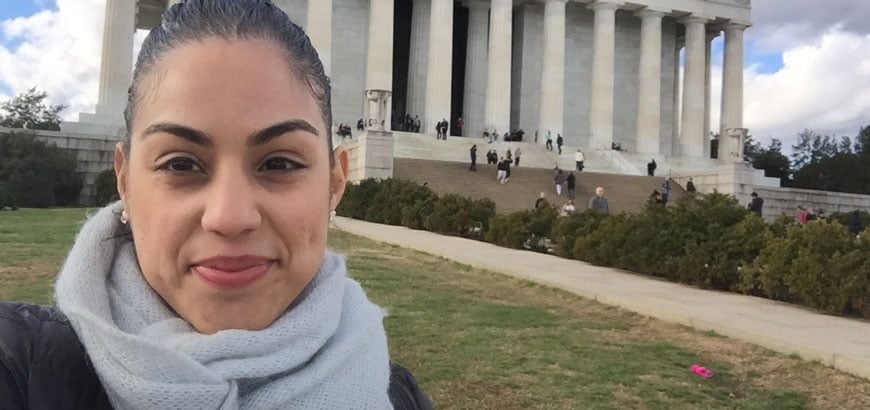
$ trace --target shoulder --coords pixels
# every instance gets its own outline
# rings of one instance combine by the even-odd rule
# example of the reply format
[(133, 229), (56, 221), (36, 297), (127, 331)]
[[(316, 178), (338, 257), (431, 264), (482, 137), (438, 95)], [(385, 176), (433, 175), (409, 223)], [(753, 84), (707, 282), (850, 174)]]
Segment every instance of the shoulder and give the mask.
[(399, 365), (391, 363), (391, 370), (389, 392), (390, 400), (396, 410), (429, 410), (433, 408), (430, 400), (420, 388), (416, 380), (410, 371)]
[(94, 371), (90, 366), (85, 352), (66, 317), (54, 307), (15, 303), (0, 303), (0, 408), (105, 408), (105, 394)]

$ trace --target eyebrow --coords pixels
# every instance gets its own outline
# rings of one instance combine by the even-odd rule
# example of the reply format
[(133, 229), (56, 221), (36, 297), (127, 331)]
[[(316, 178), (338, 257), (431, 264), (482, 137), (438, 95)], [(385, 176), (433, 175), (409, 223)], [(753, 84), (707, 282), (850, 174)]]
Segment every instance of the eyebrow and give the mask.
[[(282, 122), (257, 131), (247, 137), (248, 146), (261, 146), (282, 135), (299, 131), (303, 131), (311, 134), (315, 136), (320, 136), (315, 127), (306, 121), (301, 119), (295, 119)], [(206, 133), (180, 124), (168, 122), (161, 122), (150, 125), (143, 133), (142, 138), (157, 133), (167, 133), (183, 139), (198, 145), (210, 147), (214, 145), (213, 138)]]

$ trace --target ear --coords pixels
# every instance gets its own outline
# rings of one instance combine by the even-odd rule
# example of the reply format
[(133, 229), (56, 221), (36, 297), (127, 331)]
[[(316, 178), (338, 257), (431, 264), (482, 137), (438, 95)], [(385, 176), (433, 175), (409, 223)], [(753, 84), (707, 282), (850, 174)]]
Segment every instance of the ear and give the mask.
[(124, 142), (120, 142), (115, 146), (114, 168), (116, 179), (116, 186), (120, 200), (124, 203), (126, 195), (127, 161), (124, 151)]
[(342, 198), (345, 190), (349, 165), (349, 157), (347, 152), (343, 147), (339, 147), (334, 150), (335, 165), (332, 167), (330, 182), (330, 210), (335, 210)]

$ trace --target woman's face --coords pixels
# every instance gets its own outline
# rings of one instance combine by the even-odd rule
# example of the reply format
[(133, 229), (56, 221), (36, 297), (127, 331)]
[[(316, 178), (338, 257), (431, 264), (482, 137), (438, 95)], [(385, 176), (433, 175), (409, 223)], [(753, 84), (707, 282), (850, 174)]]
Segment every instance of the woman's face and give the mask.
[(166, 53), (140, 86), (139, 104), (131, 126), (132, 144), (128, 156), (117, 148), (115, 165), (119, 192), (128, 212), (139, 264), (147, 282), (179, 315), (204, 334), (227, 329), (264, 329), (285, 311), (316, 273), (325, 254), (329, 213), (338, 204), (344, 189), (344, 176), (339, 166), (330, 167), (326, 130), (320, 110), (308, 88), (291, 70), (287, 60), (274, 44), (257, 40), (231, 41), (213, 39), (186, 44)]

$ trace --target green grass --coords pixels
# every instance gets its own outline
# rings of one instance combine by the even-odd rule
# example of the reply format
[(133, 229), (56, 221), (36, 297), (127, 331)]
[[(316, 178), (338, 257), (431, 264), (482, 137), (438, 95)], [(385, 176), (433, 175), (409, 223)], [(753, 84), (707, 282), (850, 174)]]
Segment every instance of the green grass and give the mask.
[[(393, 360), (411, 369), (438, 408), (459, 409), (475, 408), (502, 409), (552, 408), (617, 409), (630, 408), (663, 409), (800, 409), (812, 407), (862, 408), (861, 392), (870, 392), (870, 383), (847, 376), (820, 365), (791, 358), (724, 337), (712, 331), (702, 332), (667, 324), (583, 299), (559, 290), (462, 265), (441, 258), (333, 231), (330, 240), (331, 247), (347, 255), (351, 275), (361, 282), (371, 299), (391, 312), (385, 321)], [(0, 300), (22, 300), (37, 303), (50, 303), (52, 283), (86, 210), (24, 210), (0, 214)], [(711, 368), (716, 376), (710, 380), (698, 378), (687, 370), (695, 362)], [(829, 387), (820, 390), (818, 380), (832, 380)]]

